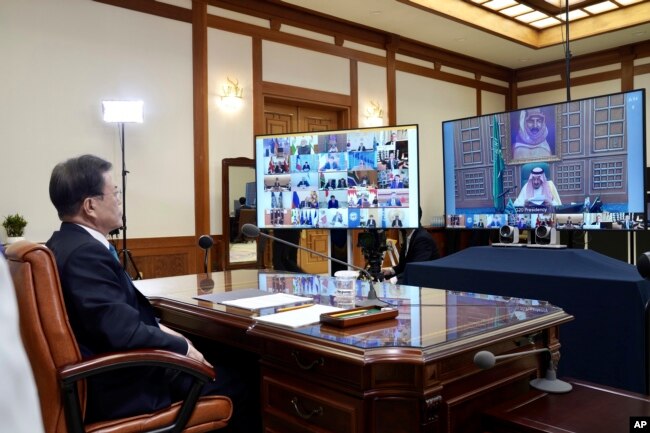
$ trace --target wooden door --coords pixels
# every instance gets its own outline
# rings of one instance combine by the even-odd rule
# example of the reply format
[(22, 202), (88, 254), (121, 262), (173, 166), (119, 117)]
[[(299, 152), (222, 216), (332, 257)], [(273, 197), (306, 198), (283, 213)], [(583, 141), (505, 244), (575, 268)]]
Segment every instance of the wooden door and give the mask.
[[(338, 129), (345, 126), (339, 124), (342, 117), (342, 109), (296, 105), (292, 103), (274, 102), (266, 102), (264, 110), (265, 128), (267, 134), (289, 133), (303, 131), (322, 131)], [(317, 251), (323, 254), (328, 254), (329, 238), (329, 231), (318, 229), (303, 230), (300, 242), (301, 246)], [(326, 274), (328, 270), (328, 261), (322, 257), (300, 250), (298, 256), (298, 264), (305, 272), (315, 274)]]

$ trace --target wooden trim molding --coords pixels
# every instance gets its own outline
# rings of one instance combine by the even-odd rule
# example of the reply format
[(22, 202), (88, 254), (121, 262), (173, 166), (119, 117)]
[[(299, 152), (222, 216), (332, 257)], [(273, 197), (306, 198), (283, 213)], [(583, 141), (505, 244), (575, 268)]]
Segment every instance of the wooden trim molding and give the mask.
[(385, 67), (386, 67), (387, 105), (388, 103), (387, 111), (388, 121), (389, 125), (397, 125), (397, 109), (396, 72), (397, 68), (396, 53), (397, 46), (399, 43), (399, 39), (397, 38), (391, 41), (388, 48)]
[[(618, 70), (604, 72), (578, 77), (571, 77), (571, 87), (596, 83), (606, 81), (621, 79), (621, 71)], [(517, 88), (517, 94), (522, 95), (531, 94), (566, 88), (565, 74), (562, 71), (561, 76), (561, 80), (540, 84)]]
[[(253, 90), (253, 100), (254, 120), (253, 129), (255, 135), (265, 134), (264, 102), (263, 66), (263, 57), (262, 40), (258, 37), (254, 37), (252, 40), (252, 68)], [(255, 144), (253, 140), (251, 140), (253, 148), (252, 154), (255, 155)]]
[[(203, 234), (208, 234), (210, 229), (209, 164), (208, 118), (208, 52), (207, 29), (207, 4), (199, 1), (192, 1), (192, 10), (193, 88), (194, 140), (194, 197), (195, 219), (195, 234), (197, 238)], [(199, 256), (197, 266), (201, 265), (201, 260)]]
[(161, 17), (191, 23), (192, 21), (192, 11), (189, 9), (153, 0), (93, 0), (97, 2), (124, 8)]
[(396, 69), (400, 71), (422, 76), (443, 81), (461, 85), (474, 88), (477, 90), (483, 90), (495, 93), (507, 95), (509, 88), (470, 78), (448, 73), (435, 68), (433, 69), (400, 61), (396, 61)]
[(262, 93), (267, 97), (275, 97), (286, 98), (293, 101), (313, 102), (316, 101), (321, 105), (344, 106), (348, 107), (352, 105), (352, 100), (351, 96), (342, 94), (298, 87), (284, 84), (269, 82), (262, 82)]
[[(318, 14), (303, 8), (277, 4), (262, 0), (204, 0), (210, 5), (268, 20), (274, 24), (275, 30), (207, 14), (207, 26), (253, 37), (254, 41), (268, 40), (385, 67), (387, 62), (385, 57), (360, 51), (342, 46), (345, 40), (380, 49), (392, 50), (394, 55), (399, 54), (433, 62), (436, 66), (435, 71), (402, 62), (396, 61), (395, 69), (407, 72), (492, 92), (508, 94), (508, 88), (504, 91), (502, 87), (448, 73), (436, 74), (442, 65), (511, 83), (515, 83), (560, 74), (565, 68), (565, 60), (561, 60), (514, 70), (432, 46), (406, 39), (378, 30), (364, 28), (338, 19)], [(638, 58), (650, 56), (650, 40), (639, 43), (572, 58), (571, 71), (578, 71), (614, 63), (621, 63), (623, 53)], [(153, 0), (93, 0), (97, 2), (125, 8), (166, 18), (192, 23), (194, 18), (192, 10)], [(334, 37), (334, 44), (314, 40), (280, 31), (282, 23)], [(548, 86), (548, 90), (560, 88), (565, 84), (556, 83)], [(646, 69), (634, 67), (634, 75)], [(525, 93), (532, 93), (540, 90), (526, 89)], [(626, 74), (622, 78), (626, 83), (630, 77)], [(609, 78), (602, 76), (595, 79)]]
[(358, 86), (358, 62), (355, 60), (350, 60), (350, 91), (351, 95), (350, 108), (350, 123), (349, 121), (350, 128), (359, 128), (359, 109)]

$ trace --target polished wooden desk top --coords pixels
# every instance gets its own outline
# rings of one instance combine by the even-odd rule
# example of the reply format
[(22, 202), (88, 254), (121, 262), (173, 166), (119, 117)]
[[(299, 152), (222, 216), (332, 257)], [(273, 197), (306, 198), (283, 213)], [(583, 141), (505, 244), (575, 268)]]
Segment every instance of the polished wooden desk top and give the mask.
[[(303, 274), (276, 273), (272, 271), (238, 270), (212, 273), (209, 279), (203, 274), (135, 281), (136, 287), (158, 307), (218, 321), (227, 321), (232, 326), (273, 335), (300, 335), (347, 346), (353, 351), (380, 348), (417, 349), (418, 356), (433, 356), (517, 335), (523, 335), (530, 330), (557, 325), (573, 319), (560, 308), (539, 301), (384, 283), (374, 283), (379, 297), (398, 308), (399, 314), (396, 319), (358, 326), (343, 330), (325, 325), (314, 325), (289, 330), (255, 322), (255, 315), (276, 312), (268, 309), (256, 313), (197, 299), (196, 296), (247, 289), (257, 289), (270, 292), (281, 292), (310, 297), (317, 303), (334, 306), (334, 277)], [(357, 280), (357, 300), (365, 299), (369, 289), (369, 282)]]
[[(488, 349), (497, 355), (546, 346), (556, 355), (560, 347), (558, 327), (573, 318), (561, 309), (544, 302), (464, 292), (379, 283), (374, 285), (377, 295), (397, 308), (400, 313), (396, 318), (343, 329), (321, 324), (289, 329), (256, 321), (257, 316), (276, 312), (273, 308), (253, 312), (195, 298), (204, 295), (223, 297), (248, 289), (287, 293), (309, 297), (316, 303), (330, 305), (335, 303), (335, 281), (332, 277), (303, 274), (285, 274), (252, 270), (238, 270), (202, 275), (193, 275), (136, 281), (136, 285), (151, 301), (165, 324), (182, 332), (239, 348), (259, 357), (261, 404), (266, 432), (289, 432), (320, 431), (328, 433), (428, 433), (437, 432), (480, 433), (481, 409), (525, 392), (531, 377), (539, 377), (546, 369), (549, 360), (541, 355), (510, 358), (489, 370), (481, 370), (473, 364), (474, 353)], [(357, 281), (356, 297), (359, 301), (367, 298), (371, 283)]]

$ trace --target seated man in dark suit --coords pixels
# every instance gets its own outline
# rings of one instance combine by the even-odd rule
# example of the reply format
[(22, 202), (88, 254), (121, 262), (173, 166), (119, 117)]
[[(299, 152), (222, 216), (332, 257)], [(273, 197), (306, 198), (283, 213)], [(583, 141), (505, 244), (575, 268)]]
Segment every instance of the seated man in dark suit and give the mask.
[[(426, 261), (437, 259), (440, 257), (436, 242), (428, 231), (420, 225), (417, 229), (409, 229), (402, 233), (403, 237), (398, 263), (395, 267), (382, 268), (383, 274), (388, 278), (395, 276), (398, 284), (403, 281), (403, 274), (407, 263)], [(419, 207), (419, 220), (421, 220), (423, 210)]]
[(394, 178), (390, 185), (390, 188), (394, 189), (397, 188), (403, 188), (404, 186), (399, 174), (395, 174)]
[[(211, 365), (186, 337), (159, 323), (149, 302), (136, 288), (118, 260), (115, 250), (106, 238), (109, 232), (122, 226), (121, 192), (113, 180), (110, 162), (91, 155), (84, 155), (58, 164), (51, 174), (49, 194), (62, 223), (59, 231), (55, 231), (46, 245), (54, 252), (69, 320), (83, 357), (131, 349), (160, 349), (172, 351)], [(87, 381), (88, 395), (85, 422), (114, 419), (159, 410), (184, 397), (191, 382), (186, 374), (171, 374), (167, 369), (146, 367), (110, 372)], [(204, 386), (203, 393), (226, 395), (233, 399), (234, 413), (230, 423), (231, 432), (261, 431), (257, 400), (242, 378), (236, 376), (236, 371), (227, 371), (220, 365), (216, 365), (218, 379)]]

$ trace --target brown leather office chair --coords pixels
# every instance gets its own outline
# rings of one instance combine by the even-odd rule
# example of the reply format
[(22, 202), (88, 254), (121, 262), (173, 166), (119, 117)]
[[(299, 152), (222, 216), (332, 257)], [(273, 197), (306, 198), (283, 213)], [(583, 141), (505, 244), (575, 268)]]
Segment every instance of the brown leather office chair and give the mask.
[[(78, 346), (68, 320), (55, 261), (52, 253), (47, 247), (27, 241), (21, 241), (8, 247), (6, 252), (18, 302), (21, 335), (36, 381), (45, 431), (49, 433), (89, 433), (174, 432), (201, 433), (225, 427), (232, 414), (232, 404), (229, 398), (222, 396), (198, 397), (202, 386), (209, 380), (214, 380), (214, 370), (201, 363), (173, 352), (158, 350), (139, 350), (102, 355), (92, 359), (82, 360)], [(86, 399), (85, 378), (104, 372), (132, 366), (154, 366), (172, 368), (192, 375), (195, 379), (194, 385), (185, 400), (160, 411), (121, 419), (84, 424), (83, 419)]]
[(240, 209), (239, 216), (237, 223), (237, 228), (238, 232), (237, 237), (237, 241), (241, 242), (247, 240), (247, 239), (242, 233), (242, 227), (246, 224), (251, 224), (256, 225), (257, 222), (256, 219), (257, 218), (256, 209)]

